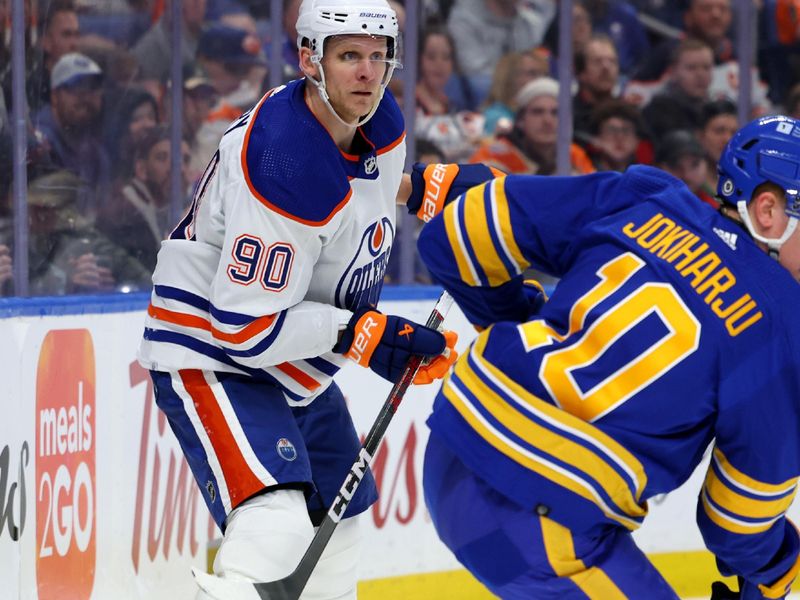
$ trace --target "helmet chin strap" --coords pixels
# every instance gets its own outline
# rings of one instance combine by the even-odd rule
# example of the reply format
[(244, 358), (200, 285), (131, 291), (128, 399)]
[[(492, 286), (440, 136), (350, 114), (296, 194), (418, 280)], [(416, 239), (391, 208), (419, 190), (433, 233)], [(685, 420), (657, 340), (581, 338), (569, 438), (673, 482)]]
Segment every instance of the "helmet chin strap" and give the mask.
[(747, 209), (747, 203), (743, 200), (737, 201), (737, 210), (747, 230), (753, 238), (767, 245), (769, 255), (776, 260), (778, 259), (780, 250), (782, 246), (794, 232), (798, 224), (798, 219), (790, 216), (786, 227), (782, 235), (778, 238), (768, 238), (761, 235), (756, 232)]
[[(324, 104), (335, 118), (344, 126), (351, 129), (355, 129), (365, 124), (374, 115), (383, 96), (386, 84), (381, 84), (378, 96), (372, 108), (368, 114), (359, 118), (355, 124), (346, 122), (337, 112), (332, 106), (326, 89), (325, 74), (320, 59), (317, 55), (313, 55), (309, 58), (318, 67), (320, 75), (320, 80), (316, 80), (311, 74), (305, 73), (307, 79), (315, 85)], [(387, 83), (391, 76), (390, 72), (386, 79)]]

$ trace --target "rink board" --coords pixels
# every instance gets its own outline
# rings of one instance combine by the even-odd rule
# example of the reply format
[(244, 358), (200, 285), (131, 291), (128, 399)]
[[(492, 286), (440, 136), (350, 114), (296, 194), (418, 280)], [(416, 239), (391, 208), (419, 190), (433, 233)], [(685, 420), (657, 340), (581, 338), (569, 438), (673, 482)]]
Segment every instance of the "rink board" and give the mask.
[[(93, 600), (118, 599), (174, 600), (193, 596), (190, 566), (206, 567), (217, 534), (169, 428), (154, 406), (149, 376), (134, 359), (142, 328), (147, 298), (140, 296), (0, 301), (0, 376), (3, 397), (0, 436), (0, 600)], [(421, 484), (422, 457), (427, 435), (425, 423), (435, 389), (431, 386), (410, 389), (373, 463), (382, 498), (366, 515), (360, 590), (361, 600), (489, 598), (437, 540), (424, 506)], [(651, 500), (651, 515), (636, 538), (683, 596), (705, 596), (716, 571), (694, 523), (694, 504), (703, 476), (698, 471), (685, 486), (665, 499)], [(391, 387), (368, 370), (348, 365), (336, 378), (348, 398), (359, 432), (365, 435)], [(430, 288), (387, 289), (381, 308), (424, 322), (439, 292)], [(475, 335), (456, 308), (446, 322), (460, 333), (459, 350)]]

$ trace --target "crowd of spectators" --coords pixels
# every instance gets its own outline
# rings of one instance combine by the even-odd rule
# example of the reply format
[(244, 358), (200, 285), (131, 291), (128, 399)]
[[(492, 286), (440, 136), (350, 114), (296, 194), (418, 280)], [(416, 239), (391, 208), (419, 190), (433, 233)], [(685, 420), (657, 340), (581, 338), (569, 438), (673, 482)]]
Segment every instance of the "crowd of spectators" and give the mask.
[[(416, 156), (450, 162), (485, 162), (511, 173), (553, 174), (556, 169), (559, 88), (571, 88), (573, 141), (569, 152), (572, 173), (624, 169), (635, 163), (653, 164), (684, 180), (702, 201), (715, 205), (716, 159), (737, 126), (738, 66), (734, 42), (735, 3), (731, 0), (574, 0), (572, 10), (573, 82), (556, 81), (559, 3), (555, 0), (423, 0), (418, 22), (417, 81), (414, 98), (401, 98), (399, 81), (391, 82), (400, 102), (415, 102)], [(26, 0), (26, 70), (25, 77), (30, 271), (31, 293), (56, 294), (147, 289), (159, 242), (169, 230), (171, 142), (171, 45), (170, 0)], [(267, 89), (267, 59), (272, 49), (269, 3), (252, 0), (182, 0), (182, 94), (181, 205), (185, 204), (229, 123), (250, 108)], [(750, 34), (757, 44), (752, 75), (752, 116), (780, 112), (800, 117), (800, 23), (775, 0), (754, 0), (756, 15)], [(9, 295), (13, 256), (9, 113), (11, 109), (10, 0), (0, 0), (0, 21), (6, 24), (0, 51), (0, 284)], [(281, 79), (298, 77), (294, 25), (301, 0), (283, 0)], [(402, 0), (391, 0), (402, 25), (405, 15)]]

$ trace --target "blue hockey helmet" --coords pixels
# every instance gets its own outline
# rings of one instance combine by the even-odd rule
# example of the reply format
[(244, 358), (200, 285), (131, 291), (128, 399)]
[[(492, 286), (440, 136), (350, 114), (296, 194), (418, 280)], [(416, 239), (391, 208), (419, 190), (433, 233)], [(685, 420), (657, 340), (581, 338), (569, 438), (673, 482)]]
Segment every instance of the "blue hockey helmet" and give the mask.
[(742, 202), (749, 203), (756, 188), (766, 182), (773, 182), (785, 191), (787, 202), (787, 215), (800, 219), (800, 121), (787, 116), (767, 116), (752, 121), (740, 129), (730, 140), (721, 155), (718, 164), (718, 181), (717, 194), (723, 202), (737, 206)]

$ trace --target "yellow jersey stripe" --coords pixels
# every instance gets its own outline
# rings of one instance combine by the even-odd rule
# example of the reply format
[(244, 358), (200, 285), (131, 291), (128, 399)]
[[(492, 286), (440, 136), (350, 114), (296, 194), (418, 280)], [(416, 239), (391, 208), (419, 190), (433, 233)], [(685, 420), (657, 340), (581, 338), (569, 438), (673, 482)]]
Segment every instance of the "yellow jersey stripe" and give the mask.
[(479, 264), (485, 275), (489, 285), (493, 287), (498, 286), (510, 280), (513, 275), (509, 273), (497, 252), (489, 230), (489, 223), (487, 219), (484, 200), (484, 192), (487, 185), (470, 189), (463, 198), (464, 206), (464, 224), (469, 240)]
[(570, 530), (547, 517), (541, 516), (540, 521), (544, 548), (549, 562), (555, 573), (560, 577), (566, 577), (586, 569), (583, 561), (575, 556), (574, 545)]
[(556, 574), (561, 577), (568, 577), (592, 600), (626, 600), (626, 596), (603, 570), (597, 567), (586, 568), (582, 560), (576, 557), (571, 533), (568, 529), (545, 517), (540, 517), (540, 523), (544, 545), (548, 561)]
[(727, 486), (724, 481), (720, 480), (713, 468), (709, 468), (704, 487), (710, 498), (716, 505), (729, 512), (744, 517), (754, 519), (770, 519), (784, 514), (791, 504), (796, 493), (796, 489), (789, 494), (781, 498), (773, 500), (758, 500), (741, 495)]
[(612, 510), (590, 483), (561, 467), (534, 454), (507, 438), (493, 427), (450, 381), (442, 387), (442, 391), (445, 396), (472, 428), (493, 447), (519, 464), (565, 488), (596, 505), (610, 519), (620, 523), (630, 530), (638, 529), (640, 523)]
[[(759, 589), (764, 597), (770, 599), (778, 599), (782, 598), (789, 593), (790, 589), (800, 570), (800, 555), (790, 569), (779, 579), (771, 585), (767, 586), (763, 584), (759, 584)], [(793, 523), (790, 521), (788, 522), (794, 527)]]
[(506, 177), (501, 177), (490, 182), (488, 191), (491, 195), (496, 232), (498, 238), (503, 247), (510, 262), (519, 266), (519, 274), (530, 266), (530, 262), (525, 259), (516, 242), (511, 223), (510, 214), (507, 197), (505, 191), (505, 187)]
[(644, 516), (645, 512), (633, 496), (629, 485), (606, 460), (590, 449), (553, 431), (536, 423), (510, 405), (508, 401), (494, 392), (471, 368), (467, 360), (457, 362), (455, 374), (475, 396), (477, 402), (504, 426), (533, 447), (573, 467), (601, 486), (609, 498), (628, 515), (635, 517)]
[(445, 224), (446, 233), (456, 261), (461, 279), (470, 286), (478, 286), (480, 282), (478, 278), (463, 239), (460, 221), (458, 215), (458, 208), (462, 199), (459, 199), (446, 206), (443, 212), (443, 217)]
[(790, 479), (780, 484), (770, 484), (758, 481), (746, 475), (734, 467), (728, 460), (719, 448), (715, 447), (713, 451), (713, 457), (716, 464), (720, 471), (729, 482), (734, 486), (754, 495), (771, 496), (777, 496), (782, 495), (790, 491), (797, 483), (797, 478)]
[(627, 596), (623, 593), (603, 570), (597, 567), (592, 567), (586, 571), (572, 576), (571, 578), (582, 591), (592, 600), (627, 600)]
[(767, 531), (780, 516), (765, 522), (754, 523), (741, 521), (725, 514), (720, 511), (714, 506), (710, 502), (705, 489), (701, 491), (701, 501), (705, 512), (711, 521), (724, 530), (734, 533), (746, 535), (750, 535)]
[(558, 428), (593, 445), (626, 472), (636, 490), (634, 499), (638, 502), (647, 483), (647, 476), (641, 463), (624, 447), (596, 427), (565, 411), (535, 396), (509, 377), (482, 356), (488, 340), (489, 330), (479, 336), (473, 346), (472, 353), (466, 353), (459, 361), (466, 361), (468, 354), (472, 356), (484, 376), (491, 381), (509, 397), (513, 399), (526, 409), (532, 411), (537, 417)]

